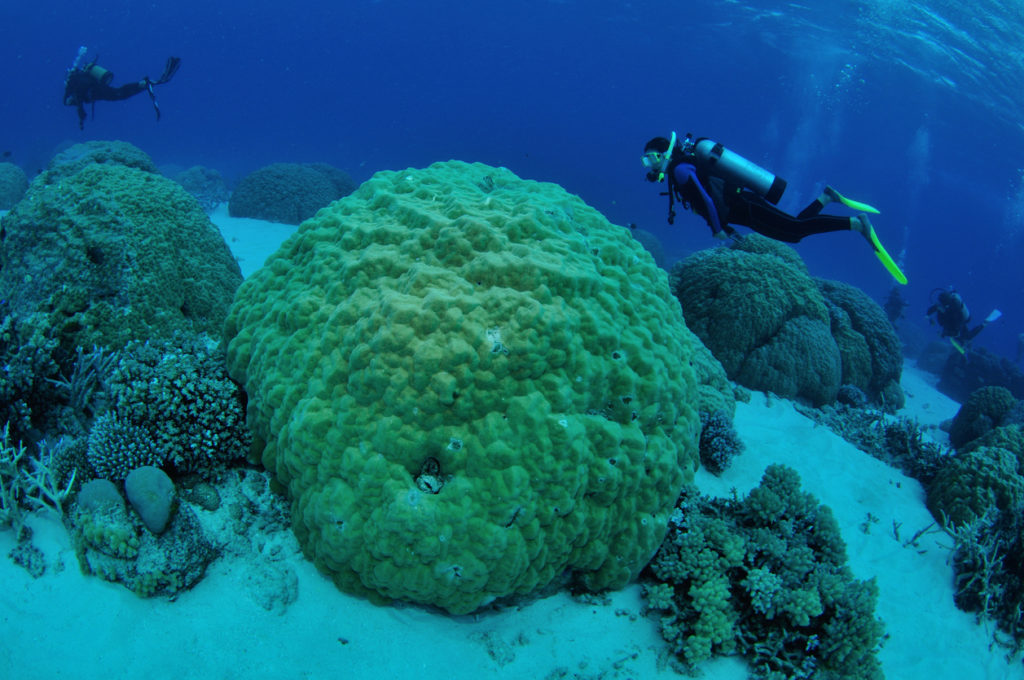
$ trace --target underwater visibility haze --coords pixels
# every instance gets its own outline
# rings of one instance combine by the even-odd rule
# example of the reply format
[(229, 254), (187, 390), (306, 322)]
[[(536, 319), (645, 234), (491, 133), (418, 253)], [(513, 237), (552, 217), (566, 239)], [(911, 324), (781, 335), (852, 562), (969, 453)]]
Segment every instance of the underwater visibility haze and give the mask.
[[(19, 165), (32, 180), (59, 151), (89, 140), (123, 140), (145, 151), (167, 177), (197, 164), (220, 171), (231, 188), (255, 170), (274, 163), (325, 163), (348, 172), (358, 185), (383, 170), (420, 169), (446, 160), (506, 167), (521, 179), (557, 183), (616, 224), (651, 232), (665, 253), (664, 267), (717, 244), (703, 220), (683, 209), (670, 226), (664, 185), (647, 183), (641, 159), (647, 139), (678, 133), (711, 138), (789, 182), (779, 206), (794, 215), (829, 186), (880, 209), (871, 219), (878, 236), (909, 279), (898, 291), (907, 304), (901, 337), (922, 347), (940, 334), (924, 315), (939, 288), (955, 286), (979, 323), (991, 309), (1003, 312), (972, 344), (1019, 363), (1024, 325), (1024, 7), (1012, 0), (822, 0), (816, 3), (724, 0), (588, 0), (520, 0), (505, 3), (408, 0), (237, 2), (99, 0), (87, 3), (6, 2), (0, 5), (0, 54), (7, 82), (0, 104), (0, 160)], [(794, 246), (813, 276), (849, 284), (882, 305), (896, 284), (859, 235), (839, 232), (811, 236)], [(114, 86), (160, 75), (169, 56), (182, 59), (174, 79), (157, 87), (160, 121), (144, 92), (130, 99), (86, 105), (85, 129), (61, 98), (65, 75), (82, 46), (114, 75)], [(520, 182), (503, 171), (476, 178), (480, 170), (454, 163), (432, 171), (462, 192), (489, 191)], [(435, 494), (448, 481), (433, 458), (413, 473), (422, 492)], [(258, 408), (264, 440), (269, 440), (278, 404), (262, 398)], [(236, 312), (227, 325), (247, 343), (258, 325)], [(695, 412), (681, 415), (678, 431), (662, 433), (666, 442), (702, 425)], [(651, 328), (665, 330), (669, 312), (650, 304)], [(629, 569), (639, 569), (657, 544), (637, 538), (643, 560), (634, 555)], [(258, 372), (241, 367), (249, 346), (232, 350), (235, 375)], [(489, 599), (439, 605), (461, 615)], [(258, 276), (241, 285), (249, 294), (277, 283)], [(317, 517), (329, 527), (311, 545), (331, 544), (334, 518)], [(506, 353), (498, 328), (487, 329), (495, 354)], [(236, 412), (233, 435), (242, 449), (249, 442)], [(793, 484), (786, 471), (774, 470), (764, 483)], [(401, 195), (401, 178), (389, 176), (378, 185)], [(672, 476), (656, 493), (672, 497), (680, 481)], [(617, 570), (599, 583), (621, 584), (628, 569)], [(295, 317), (308, 321), (317, 314), (296, 303)], [(676, 385), (661, 385), (651, 393), (676, 395)], [(899, 365), (895, 361), (889, 379), (898, 393)], [(638, 408), (631, 420), (660, 422)], [(234, 388), (225, 377), (217, 386), (221, 396)], [(580, 225), (597, 218), (579, 206)], [(339, 567), (336, 581), (360, 579)], [(657, 362), (671, 352), (658, 341)], [(543, 227), (558, 236), (558, 219)], [(601, 374), (613, 375), (618, 355)]]

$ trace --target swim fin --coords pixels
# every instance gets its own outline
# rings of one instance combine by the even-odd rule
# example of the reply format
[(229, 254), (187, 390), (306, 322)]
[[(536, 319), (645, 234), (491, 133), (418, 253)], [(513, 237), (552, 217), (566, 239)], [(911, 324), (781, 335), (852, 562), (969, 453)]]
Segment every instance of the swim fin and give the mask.
[(890, 256), (880, 242), (872, 226), (865, 216), (861, 215), (859, 218), (861, 222), (867, 229), (865, 236), (871, 244), (876, 256), (882, 264), (898, 283), (905, 285), (907, 284), (907, 278)]
[(997, 309), (993, 309), (990, 313), (985, 319), (985, 323), (990, 323), (995, 321), (999, 319), (1002, 315), (1001, 311)]
[(153, 83), (158, 85), (168, 83), (176, 73), (180, 66), (181, 58), (172, 56), (167, 59), (164, 72), (158, 80)]
[(857, 201), (846, 197), (842, 195), (832, 187), (828, 186), (824, 190), (833, 200), (842, 204), (858, 212), (863, 212), (873, 214), (880, 214), (880, 211), (868, 204)]

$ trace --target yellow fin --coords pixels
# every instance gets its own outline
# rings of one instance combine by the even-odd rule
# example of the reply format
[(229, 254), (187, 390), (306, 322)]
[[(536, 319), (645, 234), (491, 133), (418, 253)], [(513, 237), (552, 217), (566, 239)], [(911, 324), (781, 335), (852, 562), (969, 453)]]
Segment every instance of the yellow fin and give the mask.
[(880, 242), (872, 226), (869, 229), (869, 238), (878, 259), (887, 270), (899, 284), (906, 285), (908, 280), (904, 274), (890, 256)]
[(829, 190), (840, 203), (858, 212), (863, 212), (873, 214), (880, 214), (879, 210), (868, 204), (845, 197), (835, 190), (830, 188)]

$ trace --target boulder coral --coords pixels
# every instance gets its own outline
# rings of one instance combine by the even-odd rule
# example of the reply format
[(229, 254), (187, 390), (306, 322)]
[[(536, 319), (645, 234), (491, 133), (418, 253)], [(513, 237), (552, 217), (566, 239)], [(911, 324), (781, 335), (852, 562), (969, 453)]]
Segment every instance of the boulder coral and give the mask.
[(0, 210), (9, 210), (24, 196), (28, 187), (28, 180), (23, 170), (16, 165), (6, 162), (0, 162)]
[(317, 211), (335, 200), (352, 192), (354, 184), (345, 172), (326, 164), (275, 163), (254, 171), (242, 179), (232, 194), (229, 203), (230, 216), (254, 218), (295, 225), (313, 216)]
[(621, 586), (636, 576), (660, 545), (676, 495), (697, 465), (697, 394), (685, 325), (665, 275), (629, 233), (556, 185), (523, 180), (506, 169), (452, 161), (420, 170), (381, 172), (307, 222), (240, 287), (226, 325), (229, 372), (248, 390), (248, 415), (258, 455), (292, 499), (294, 530), (305, 552), (340, 588), (381, 601), (401, 599), (466, 614), (499, 598), (531, 592), (571, 573), (582, 587), (594, 590)]
[[(106, 162), (83, 162), (93, 156), (80, 154), (53, 166), (34, 180), (25, 199), (3, 218), (4, 237), (0, 251), (0, 295), (7, 301), (9, 313), (24, 315), (38, 312), (49, 315), (53, 333), (67, 352), (98, 345), (110, 349), (120, 348), (132, 338), (170, 337), (176, 331), (219, 334), (235, 289), (241, 281), (241, 271), (220, 234), (195, 200), (173, 181), (146, 170), (120, 164), (105, 156)], [(137, 155), (127, 154), (130, 162), (143, 163)]]
[(673, 269), (674, 291), (681, 303), (687, 324), (722, 364), (730, 378), (751, 389), (770, 391), (785, 397), (803, 399), (815, 405), (833, 402), (841, 382), (842, 366), (837, 346), (831, 335), (828, 310), (813, 280), (792, 250), (756, 235), (748, 235), (739, 248), (716, 248), (695, 253)]
[(687, 324), (720, 361), (729, 377), (747, 388), (766, 391), (819, 406), (834, 402), (841, 386), (849, 384), (863, 391), (871, 400), (896, 410), (905, 401), (899, 382), (902, 360), (899, 342), (882, 311), (867, 295), (845, 284), (811, 277), (795, 249), (753, 233), (729, 247), (699, 251), (672, 268), (673, 290), (681, 302)]

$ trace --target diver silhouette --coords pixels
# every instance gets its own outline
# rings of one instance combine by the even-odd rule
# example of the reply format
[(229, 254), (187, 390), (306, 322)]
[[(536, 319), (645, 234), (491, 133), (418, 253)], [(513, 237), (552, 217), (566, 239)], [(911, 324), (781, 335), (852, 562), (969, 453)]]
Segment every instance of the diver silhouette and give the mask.
[(84, 129), (84, 123), (87, 117), (84, 105), (88, 103), (92, 105), (93, 117), (95, 117), (95, 101), (115, 101), (127, 99), (144, 91), (148, 92), (159, 122), (161, 115), (160, 108), (153, 89), (153, 85), (161, 85), (170, 81), (180, 66), (180, 57), (168, 57), (164, 71), (160, 78), (154, 81), (147, 76), (140, 80), (115, 87), (111, 85), (113, 73), (98, 65), (96, 58), (84, 65), (80, 65), (88, 50), (83, 46), (79, 50), (75, 60), (66, 73), (63, 103), (77, 108), (80, 129)]

